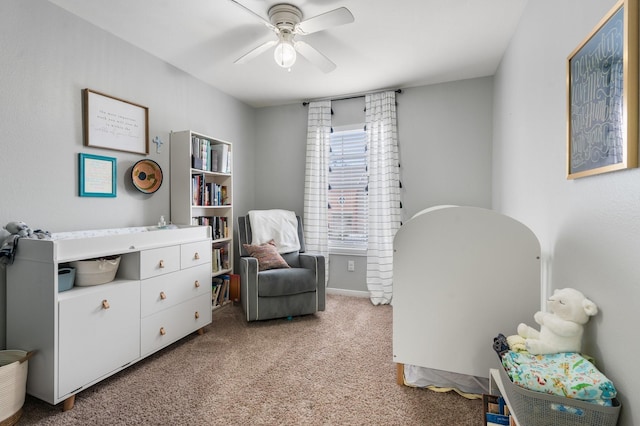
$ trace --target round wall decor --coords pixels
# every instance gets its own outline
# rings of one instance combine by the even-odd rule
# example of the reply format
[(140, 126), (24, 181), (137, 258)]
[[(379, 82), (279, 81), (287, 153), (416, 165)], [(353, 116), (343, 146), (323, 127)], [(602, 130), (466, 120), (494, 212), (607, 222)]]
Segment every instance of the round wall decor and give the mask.
[(134, 186), (140, 191), (144, 193), (149, 194), (156, 192), (161, 186), (163, 178), (163, 174), (161, 168), (155, 161), (147, 159), (139, 161), (133, 165), (131, 173), (131, 178)]

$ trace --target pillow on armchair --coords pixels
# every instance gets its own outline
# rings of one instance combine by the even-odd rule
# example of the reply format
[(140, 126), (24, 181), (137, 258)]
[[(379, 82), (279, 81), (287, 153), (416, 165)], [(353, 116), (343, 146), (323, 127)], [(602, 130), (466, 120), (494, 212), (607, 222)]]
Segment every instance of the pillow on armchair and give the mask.
[(259, 271), (261, 271), (270, 269), (291, 268), (280, 254), (279, 254), (276, 246), (274, 240), (268, 242), (260, 245), (255, 245), (243, 244), (243, 246), (248, 252), (250, 256), (258, 259)]

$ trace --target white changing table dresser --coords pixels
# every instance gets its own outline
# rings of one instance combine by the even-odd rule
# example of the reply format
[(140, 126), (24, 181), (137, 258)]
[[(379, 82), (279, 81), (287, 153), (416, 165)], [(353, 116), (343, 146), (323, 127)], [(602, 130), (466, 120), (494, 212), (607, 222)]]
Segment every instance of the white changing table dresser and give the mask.
[[(42, 240), (20, 239), (14, 263), (7, 268), (7, 347), (37, 351), (29, 362), (27, 393), (52, 404), (64, 401), (63, 410), (72, 409), (77, 393), (189, 334), (212, 322), (211, 297), (211, 239), (209, 227), (193, 226), (168, 229), (136, 228), (70, 233), (62, 239)], [(109, 283), (88, 287), (77, 287), (58, 293), (58, 266), (66, 262), (121, 254), (120, 264), (115, 280)]]

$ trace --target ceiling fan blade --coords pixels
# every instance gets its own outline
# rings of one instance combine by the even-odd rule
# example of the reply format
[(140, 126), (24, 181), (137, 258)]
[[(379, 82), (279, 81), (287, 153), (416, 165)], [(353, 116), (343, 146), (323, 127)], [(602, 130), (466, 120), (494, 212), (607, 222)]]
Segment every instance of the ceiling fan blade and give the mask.
[(324, 55), (314, 48), (308, 44), (302, 41), (297, 41), (294, 45), (297, 52), (304, 57), (310, 62), (323, 71), (323, 72), (328, 73), (332, 71), (336, 68), (336, 64), (331, 61)]
[(329, 28), (354, 22), (354, 17), (348, 9), (344, 7), (340, 7), (340, 8), (321, 14), (303, 21), (296, 25), (295, 30), (296, 33), (305, 35), (324, 30)]
[(255, 12), (235, 0), (229, 0), (233, 3), (244, 10), (252, 15), (259, 20), (266, 26), (270, 29), (277, 32), (277, 28), (270, 22)]
[(278, 43), (275, 39), (271, 41), (268, 41), (250, 51), (233, 62), (236, 64), (241, 64), (249, 61), (253, 59), (266, 51)]

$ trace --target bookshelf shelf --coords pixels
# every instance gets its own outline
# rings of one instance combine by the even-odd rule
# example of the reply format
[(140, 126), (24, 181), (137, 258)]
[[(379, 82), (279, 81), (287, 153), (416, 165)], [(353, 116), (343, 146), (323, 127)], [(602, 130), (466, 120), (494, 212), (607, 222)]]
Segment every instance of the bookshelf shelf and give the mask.
[(212, 240), (212, 305), (214, 309), (228, 301), (228, 288), (224, 300), (219, 299), (215, 293), (219, 278), (223, 279), (233, 274), (233, 190), (232, 143), (189, 130), (171, 132), (171, 222), (175, 224), (211, 226)]

